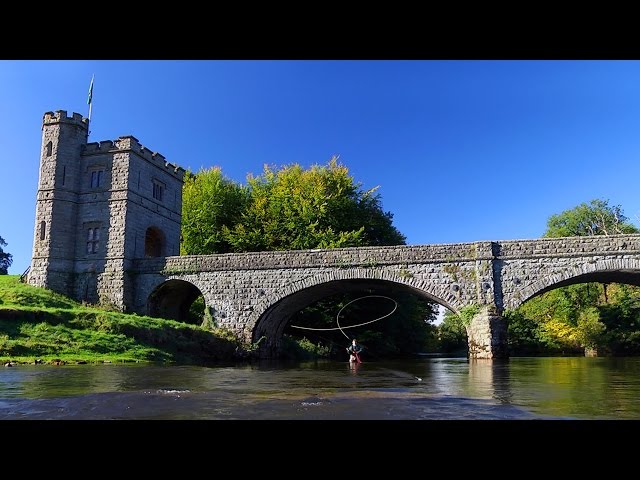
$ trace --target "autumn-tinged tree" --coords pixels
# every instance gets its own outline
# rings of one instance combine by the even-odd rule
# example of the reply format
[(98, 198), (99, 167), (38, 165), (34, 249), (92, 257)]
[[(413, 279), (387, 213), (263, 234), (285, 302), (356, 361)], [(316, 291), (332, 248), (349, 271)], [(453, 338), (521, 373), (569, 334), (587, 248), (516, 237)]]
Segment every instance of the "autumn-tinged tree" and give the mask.
[(0, 235), (0, 274), (4, 275), (8, 274), (8, 269), (11, 265), (13, 260), (11, 254), (3, 251), (2, 247), (7, 246), (7, 244), (4, 239)]

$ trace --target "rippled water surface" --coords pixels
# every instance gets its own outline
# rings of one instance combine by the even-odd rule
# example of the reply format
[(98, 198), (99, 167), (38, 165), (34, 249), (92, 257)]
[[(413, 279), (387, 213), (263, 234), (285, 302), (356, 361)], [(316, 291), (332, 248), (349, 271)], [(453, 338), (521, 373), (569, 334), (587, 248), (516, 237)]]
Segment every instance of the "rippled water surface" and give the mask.
[(483, 360), (471, 361), (464, 358), (426, 358), (393, 362), (365, 362), (353, 368), (347, 363), (326, 361), (303, 363), (265, 363), (237, 366), (203, 367), (181, 366), (99, 365), (60, 366), (24, 365), (0, 369), (0, 419), (163, 419), (206, 420), (238, 419), (255, 420), (319, 420), (354, 419), (371, 420), (470, 419), (640, 419), (640, 358), (572, 358), (513, 358), (501, 361)]

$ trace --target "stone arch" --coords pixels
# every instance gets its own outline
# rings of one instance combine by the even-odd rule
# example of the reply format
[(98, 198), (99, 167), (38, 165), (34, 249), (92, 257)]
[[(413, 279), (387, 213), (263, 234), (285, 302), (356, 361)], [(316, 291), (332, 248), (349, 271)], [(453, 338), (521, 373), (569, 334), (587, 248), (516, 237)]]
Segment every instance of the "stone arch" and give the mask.
[(599, 282), (606, 283), (622, 283), (640, 286), (640, 259), (624, 258), (617, 258), (613, 259), (607, 259), (591, 260), (568, 267), (549, 275), (542, 275), (536, 280), (516, 290), (505, 303), (505, 308), (514, 309), (530, 299), (553, 289), (579, 283)]
[(158, 285), (152, 290), (147, 300), (147, 312), (150, 316), (176, 320), (184, 322), (188, 321), (190, 307), (197, 298), (203, 295), (202, 290), (189, 281), (179, 279), (169, 278)]
[(263, 342), (260, 346), (264, 356), (273, 356), (277, 354), (282, 333), (292, 314), (307, 306), (316, 300), (332, 294), (349, 290), (356, 291), (365, 289), (383, 291), (398, 289), (409, 290), (429, 301), (437, 303), (454, 312), (458, 312), (456, 298), (447, 285), (437, 285), (410, 277), (402, 276), (385, 268), (360, 268), (356, 269), (338, 269), (291, 283), (265, 296), (254, 309), (247, 322), (243, 335), (246, 341)]
[(152, 226), (147, 228), (145, 233), (144, 252), (144, 257), (160, 257), (164, 256), (166, 242), (164, 232), (156, 227)]

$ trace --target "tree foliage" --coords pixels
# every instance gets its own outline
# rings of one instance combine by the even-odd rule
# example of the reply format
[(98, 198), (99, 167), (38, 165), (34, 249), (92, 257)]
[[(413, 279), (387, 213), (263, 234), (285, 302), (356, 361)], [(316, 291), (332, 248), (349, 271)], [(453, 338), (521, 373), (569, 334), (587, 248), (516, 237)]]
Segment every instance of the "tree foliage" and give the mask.
[(467, 334), (464, 317), (447, 310), (444, 315), (443, 320), (438, 327), (438, 337), (440, 345), (440, 351), (444, 353), (459, 353), (468, 349)]
[(527, 316), (520, 310), (514, 311), (506, 311), (503, 316), (508, 326), (508, 343), (510, 354), (516, 353), (520, 355), (534, 355), (543, 353), (545, 349), (544, 341), (541, 337), (541, 324), (537, 321)]
[(249, 199), (240, 221), (233, 226), (224, 228), (224, 234), (234, 251), (296, 250), (303, 249), (351, 247), (357, 246), (405, 244), (405, 238), (392, 224), (392, 214), (382, 211), (380, 197), (376, 192), (377, 188), (363, 191), (360, 184), (356, 183), (345, 166), (339, 163), (337, 157), (333, 157), (325, 166), (315, 165), (306, 170), (297, 164), (285, 166), (278, 170), (265, 166), (261, 176), (248, 175), (247, 182)]
[(587, 203), (583, 203), (572, 209), (563, 211), (562, 213), (553, 215), (548, 219), (546, 232), (543, 236), (552, 238), (557, 237), (603, 235), (638, 233), (640, 230), (632, 224), (627, 222), (628, 218), (624, 215), (621, 206), (609, 206), (608, 200), (595, 199)]
[(204, 254), (234, 252), (285, 250), (404, 244), (406, 239), (392, 224), (393, 214), (383, 211), (377, 187), (365, 191), (349, 174), (347, 167), (339, 163), (336, 156), (325, 165), (304, 169), (298, 164), (284, 166), (279, 169), (265, 165), (261, 176), (247, 175), (247, 185), (242, 186), (226, 178), (218, 167), (187, 175), (183, 192), (183, 219), (181, 253), (186, 254)]
[(0, 275), (4, 275), (8, 274), (8, 269), (11, 265), (13, 261), (12, 255), (9, 253), (4, 251), (2, 247), (4, 247), (8, 245), (0, 235)]
[(601, 342), (604, 333), (606, 329), (605, 325), (601, 322), (599, 309), (594, 306), (590, 306), (580, 312), (578, 317), (575, 336), (580, 345), (589, 348), (596, 348)]
[(218, 253), (227, 253), (232, 251), (232, 247), (226, 239), (223, 231), (225, 227), (234, 226), (241, 218), (248, 201), (248, 194), (245, 188), (225, 177), (219, 167), (215, 167), (208, 169), (202, 169), (196, 174), (186, 172), (183, 190), (181, 254), (188, 255)]

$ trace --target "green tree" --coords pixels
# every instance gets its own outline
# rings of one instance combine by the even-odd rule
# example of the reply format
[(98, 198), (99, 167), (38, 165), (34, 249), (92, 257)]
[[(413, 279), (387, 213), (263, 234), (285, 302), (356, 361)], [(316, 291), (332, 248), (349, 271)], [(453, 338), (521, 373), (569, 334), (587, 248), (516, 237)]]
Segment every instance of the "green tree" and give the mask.
[(609, 304), (599, 306), (600, 319), (606, 329), (602, 335), (602, 339), (597, 351), (622, 356), (640, 356), (640, 287), (622, 284), (614, 284), (610, 286)]
[(541, 337), (541, 327), (539, 322), (528, 317), (521, 311), (505, 311), (503, 316), (508, 325), (508, 339), (509, 351), (511, 355), (531, 355), (538, 354), (543, 352)]
[(0, 235), (0, 275), (4, 275), (8, 274), (8, 269), (11, 265), (13, 260), (11, 253), (4, 252), (3, 247), (8, 245)]
[(437, 328), (438, 330), (437, 334), (439, 339), (441, 352), (446, 353), (460, 353), (467, 350), (468, 346), (466, 328), (462, 316), (456, 314), (448, 310), (447, 310), (443, 316), (443, 320)]
[(249, 199), (241, 218), (233, 227), (223, 227), (224, 237), (236, 252), (251, 251), (286, 250), (404, 244), (406, 239), (392, 224), (393, 214), (382, 211), (380, 196), (376, 193), (377, 187), (363, 192), (361, 184), (356, 183), (345, 166), (339, 163), (337, 157), (333, 157), (325, 166), (315, 165), (306, 170), (297, 164), (285, 166), (278, 170), (265, 166), (261, 176), (248, 175), (247, 182)]
[(637, 227), (627, 222), (628, 218), (624, 215), (621, 206), (609, 206), (608, 200), (594, 199), (588, 203), (582, 203), (576, 207), (551, 216), (547, 223), (547, 229), (543, 237), (552, 237), (581, 236), (627, 234), (640, 232)]
[(232, 247), (225, 238), (222, 230), (226, 227), (231, 227), (240, 221), (248, 200), (248, 194), (245, 188), (225, 177), (219, 167), (215, 167), (207, 169), (202, 169), (196, 174), (186, 172), (183, 189), (181, 255), (188, 255), (232, 252)]
[(597, 307), (588, 307), (580, 312), (577, 323), (576, 332), (576, 337), (581, 346), (585, 348), (585, 352), (592, 352), (596, 353), (598, 346), (602, 340), (603, 334), (606, 328), (604, 324), (600, 320), (600, 313)]

